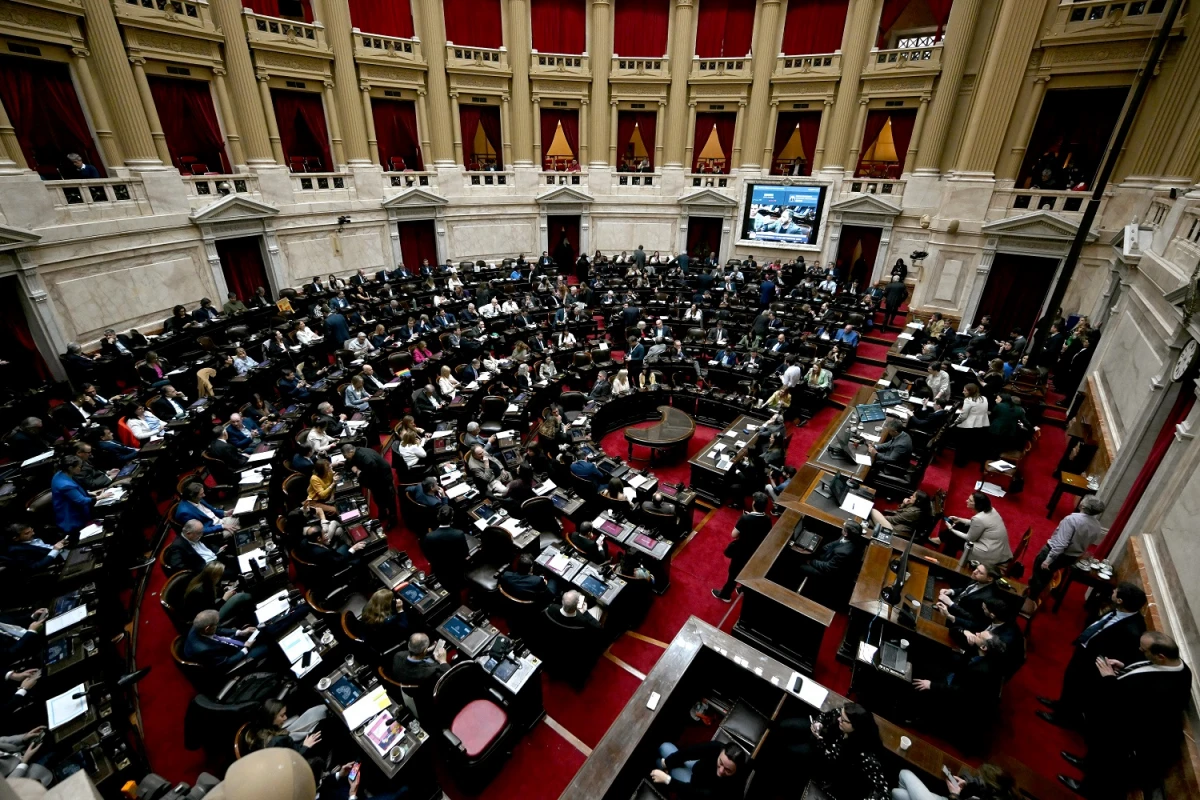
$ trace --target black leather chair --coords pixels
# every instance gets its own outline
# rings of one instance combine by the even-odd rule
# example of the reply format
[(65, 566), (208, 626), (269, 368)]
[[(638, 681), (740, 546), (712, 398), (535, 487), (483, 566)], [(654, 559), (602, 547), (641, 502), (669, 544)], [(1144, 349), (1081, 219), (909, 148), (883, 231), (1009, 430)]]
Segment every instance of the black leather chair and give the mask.
[(480, 600), (481, 605), (488, 606), (492, 604), (492, 598), (499, 589), (499, 576), (503, 569), (512, 562), (516, 555), (516, 549), (508, 532), (497, 526), (489, 525), (480, 533), (481, 549), (475, 560), (466, 572), (465, 579), (470, 592)]
[(191, 628), (192, 620), (186, 619), (183, 610), (184, 593), (188, 584), (195, 575), (195, 573), (184, 571), (170, 576), (160, 592), (160, 602), (164, 610), (178, 632), (185, 634)]
[(521, 505), (521, 514), (527, 524), (539, 533), (538, 547), (540, 553), (546, 546), (562, 541), (562, 529), (557, 510), (548, 496), (540, 496), (526, 499)]
[(574, 421), (581, 413), (587, 402), (587, 396), (581, 392), (575, 391), (568, 391), (561, 394), (557, 400), (562, 410), (562, 415), (564, 420), (569, 423)]
[(503, 763), (519, 735), (510, 715), (509, 700), (493, 687), (492, 680), (477, 662), (467, 660), (456, 664), (439, 678), (433, 689), (432, 698), (436, 719), (452, 770), (462, 785), (478, 786)]
[(504, 417), (508, 407), (508, 402), (505, 398), (497, 396), (485, 396), (481, 402), (479, 420), (481, 433), (489, 435), (505, 429)]

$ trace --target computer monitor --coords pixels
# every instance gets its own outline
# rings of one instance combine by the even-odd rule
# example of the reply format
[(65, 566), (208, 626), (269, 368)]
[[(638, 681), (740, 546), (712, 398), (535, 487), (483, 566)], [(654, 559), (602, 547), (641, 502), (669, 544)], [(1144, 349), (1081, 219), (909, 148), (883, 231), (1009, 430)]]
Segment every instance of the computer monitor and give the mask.
[(855, 406), (860, 423), (866, 423), (880, 421), (886, 418), (883, 406), (878, 403), (873, 403), (869, 404), (862, 404)]
[(602, 597), (609, 588), (607, 584), (600, 580), (592, 576), (588, 576), (583, 581), (581, 585), (583, 591), (592, 596), (597, 598)]
[(849, 491), (849, 484), (847, 478), (840, 473), (836, 473), (830, 482), (830, 496), (834, 503), (839, 507), (843, 504)]
[(910, 537), (896, 566), (896, 576), (891, 586), (885, 587), (881, 595), (882, 599), (889, 603), (894, 605), (900, 602), (907, 573), (907, 567), (913, 544), (914, 537)]
[(901, 404), (903, 401), (899, 396), (897, 392), (891, 389), (881, 389), (876, 394), (876, 399), (879, 405), (885, 408)]
[(444, 624), (445, 631), (460, 642), (464, 640), (473, 632), (474, 628), (469, 624), (456, 615), (450, 617)]
[(420, 587), (413, 584), (408, 584), (398, 591), (404, 599), (411, 604), (416, 605), (427, 595)]

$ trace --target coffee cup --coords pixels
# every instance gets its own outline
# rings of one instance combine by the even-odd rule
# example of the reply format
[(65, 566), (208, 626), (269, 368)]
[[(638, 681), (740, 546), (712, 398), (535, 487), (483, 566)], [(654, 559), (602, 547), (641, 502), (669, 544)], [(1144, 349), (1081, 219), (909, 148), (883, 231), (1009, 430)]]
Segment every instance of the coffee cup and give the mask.
[(901, 650), (907, 650), (910, 644), (909, 640), (902, 638), (899, 643)]
[(905, 736), (901, 736), (900, 739), (899, 744), (901, 751), (906, 751), (912, 746), (912, 741), (909, 737)]

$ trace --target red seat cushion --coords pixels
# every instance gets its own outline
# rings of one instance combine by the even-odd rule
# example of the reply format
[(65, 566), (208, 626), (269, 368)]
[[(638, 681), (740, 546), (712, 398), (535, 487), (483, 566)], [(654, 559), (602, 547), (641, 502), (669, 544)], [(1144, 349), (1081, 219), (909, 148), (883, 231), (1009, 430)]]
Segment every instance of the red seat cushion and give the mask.
[(468, 758), (478, 756), (492, 743), (504, 728), (507, 722), (507, 715), (503, 708), (485, 699), (477, 699), (464, 706), (455, 717), (451, 725), (451, 731), (461, 742)]

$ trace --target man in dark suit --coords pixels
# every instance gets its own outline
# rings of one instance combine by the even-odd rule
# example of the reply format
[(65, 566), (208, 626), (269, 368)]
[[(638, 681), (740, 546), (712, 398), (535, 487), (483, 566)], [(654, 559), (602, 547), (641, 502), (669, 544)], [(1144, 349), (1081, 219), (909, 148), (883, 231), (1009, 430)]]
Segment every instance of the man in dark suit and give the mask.
[(907, 289), (903, 281), (893, 275), (892, 281), (884, 288), (885, 317), (886, 325), (891, 326), (896, 315), (901, 314), (901, 307), (907, 298)]
[(350, 330), (345, 316), (339, 310), (335, 310), (326, 317), (324, 322), (325, 338), (332, 343), (335, 348), (340, 348), (344, 347), (344, 343), (351, 338)]
[(806, 596), (823, 597), (857, 573), (858, 567), (856, 540), (862, 535), (861, 524), (849, 519), (843, 524), (840, 537), (821, 546), (809, 562), (800, 566), (797, 572), (808, 581), (804, 584), (803, 592)]
[(983, 613), (989, 620), (988, 626), (977, 633), (953, 628), (950, 633), (951, 639), (964, 648), (974, 647), (993, 638), (1001, 640), (1004, 644), (1004, 680), (1010, 679), (1025, 662), (1025, 634), (1015, 622), (1016, 608), (1004, 599), (994, 598), (983, 601)]
[(625, 366), (628, 371), (631, 384), (636, 386), (637, 378), (641, 373), (646, 353), (646, 349), (638, 339), (629, 339), (629, 347), (625, 359)]
[(643, 245), (639, 245), (631, 257), (634, 264), (639, 270), (643, 270), (646, 268), (647, 260)]
[(706, 341), (711, 344), (723, 346), (729, 341), (729, 333), (724, 327), (721, 321), (717, 320), (715, 326), (709, 329), (706, 335)]
[(162, 421), (169, 421), (187, 418), (187, 398), (173, 386), (169, 384), (162, 388), (162, 395), (149, 404), (149, 410)]
[(1146, 602), (1146, 594), (1137, 586), (1126, 581), (1114, 589), (1112, 595), (1113, 609), (1088, 625), (1074, 641), (1074, 650), (1064, 673), (1059, 700), (1038, 697), (1038, 701), (1050, 708), (1053, 712), (1037, 711), (1038, 716), (1054, 724), (1065, 726), (1078, 726), (1082, 720), (1086, 708), (1092, 704), (1100, 679), (1094, 667), (1098, 659), (1113, 659), (1127, 665), (1139, 659), (1139, 640), (1147, 628), (1141, 612)]
[(441, 408), (442, 404), (437, 398), (434, 388), (431, 384), (426, 384), (414, 397), (414, 407), (418, 414), (427, 415), (433, 415)]
[(563, 594), (560, 606), (549, 606), (543, 612), (543, 616), (548, 623), (547, 627), (553, 632), (556, 627), (578, 630), (590, 630), (599, 634), (602, 625), (588, 612), (581, 592), (570, 590)]
[(201, 541), (204, 534), (204, 525), (198, 520), (190, 520), (183, 525), (181, 532), (164, 551), (163, 560), (164, 571), (169, 574), (180, 572), (198, 573), (210, 562), (216, 560), (226, 548), (223, 546), (215, 552)]
[(318, 519), (308, 521), (303, 530), (301, 539), (296, 546), (296, 552), (303, 561), (323, 567), (329, 567), (336, 571), (355, 566), (360, 563), (360, 558), (357, 554), (366, 547), (366, 540), (351, 545), (346, 541), (340, 541), (333, 534), (333, 529), (326, 530), (323, 526), (323, 513), (318, 513)]
[(628, 328), (635, 327), (641, 318), (641, 310), (638, 306), (624, 303), (621, 314), (621, 323), (623, 327)]
[(685, 252), (680, 252), (670, 263), (671, 266), (678, 266), (682, 274), (686, 276), (689, 264), (689, 255)]
[(58, 564), (65, 555), (66, 539), (52, 543), (48, 543), (37, 537), (33, 527), (25, 523), (13, 523), (7, 526), (8, 541), (7, 546), (0, 554), (0, 562), (5, 562), (26, 572), (35, 572)]
[(912, 455), (913, 445), (911, 438), (907, 432), (903, 430), (899, 421), (890, 417), (883, 425), (883, 430), (888, 433), (878, 444), (868, 445), (868, 452), (877, 462), (907, 466)]
[(961, 589), (944, 589), (939, 592), (939, 598), (935, 607), (946, 615), (946, 622), (951, 628), (974, 632), (980, 631), (987, 627), (989, 621), (983, 610), (984, 601), (1001, 598), (1001, 591), (994, 583), (1000, 576), (999, 569), (991, 565), (978, 564), (972, 572), (972, 583)]
[(723, 587), (711, 591), (714, 597), (727, 603), (732, 601), (732, 595), (738, 575), (770, 531), (772, 523), (766, 514), (768, 496), (762, 492), (757, 492), (753, 495), (752, 510), (741, 515), (731, 534), (732, 539), (725, 549), (724, 554), (730, 558), (727, 580)]
[[(981, 726), (970, 723), (981, 718), (988, 719), (998, 703), (1005, 672), (1006, 649), (1003, 641), (997, 638), (987, 638), (965, 652), (953, 670), (940, 679), (921, 678), (913, 679), (914, 699), (921, 704), (915, 711), (918, 716), (937, 725), (949, 735), (955, 732), (977, 733)], [(950, 740), (962, 745), (961, 737)]]
[(414, 633), (409, 637), (407, 648), (399, 650), (394, 657), (389, 670), (392, 679), (406, 686), (406, 692), (413, 698), (419, 714), (429, 702), (433, 688), (437, 681), (449, 668), (445, 642), (440, 640), (431, 648), (429, 636), (423, 633)]
[(357, 447), (347, 442), (341, 448), (346, 464), (358, 477), (359, 483), (371, 493), (378, 509), (381, 521), (386, 529), (395, 523), (397, 515), (394, 476), (391, 467), (378, 452), (367, 447)]
[(781, 333), (769, 344), (768, 351), (778, 355), (786, 354), (789, 350), (790, 346), (785, 334)]
[(256, 629), (253, 625), (239, 630), (228, 628), (218, 628), (220, 614), (214, 610), (205, 610), (197, 614), (184, 642), (183, 654), (186, 659), (221, 673), (228, 673), (245, 661), (264, 657), (269, 651), (270, 645), (264, 643), (249, 647), (244, 642)]
[(248, 457), (235, 446), (229, 442), (229, 432), (225, 426), (217, 426), (213, 429), (214, 439), (207, 451), (210, 455), (222, 462), (231, 469), (237, 469), (245, 465), (248, 461)]
[(532, 569), (534, 562), (533, 556), (527, 552), (520, 556), (514, 569), (508, 569), (501, 576), (499, 580), (500, 587), (507, 595), (518, 600), (528, 601), (538, 604), (545, 604), (552, 596), (547, 580), (541, 576), (533, 574)]
[(442, 584), (452, 593), (460, 591), (462, 587), (469, 554), (469, 547), (466, 536), (462, 530), (453, 527), (455, 512), (451, 505), (441, 505), (437, 511), (438, 527), (428, 533), (420, 543), (421, 548), (428, 559), (432, 570)]
[(23, 461), (53, 449), (53, 444), (44, 436), (42, 419), (34, 417), (28, 417), (21, 421), (5, 438), (15, 461)]
[(604, 564), (609, 560), (608, 555), (597, 540), (598, 536), (591, 521), (582, 521), (576, 530), (566, 534), (566, 538), (569, 544), (582, 554), (591, 562), (597, 564)]
[(201, 299), (200, 303), (200, 307), (191, 312), (193, 318), (198, 322), (205, 323), (217, 319), (219, 316), (218, 312), (212, 307), (212, 303), (210, 299), (206, 297)]

